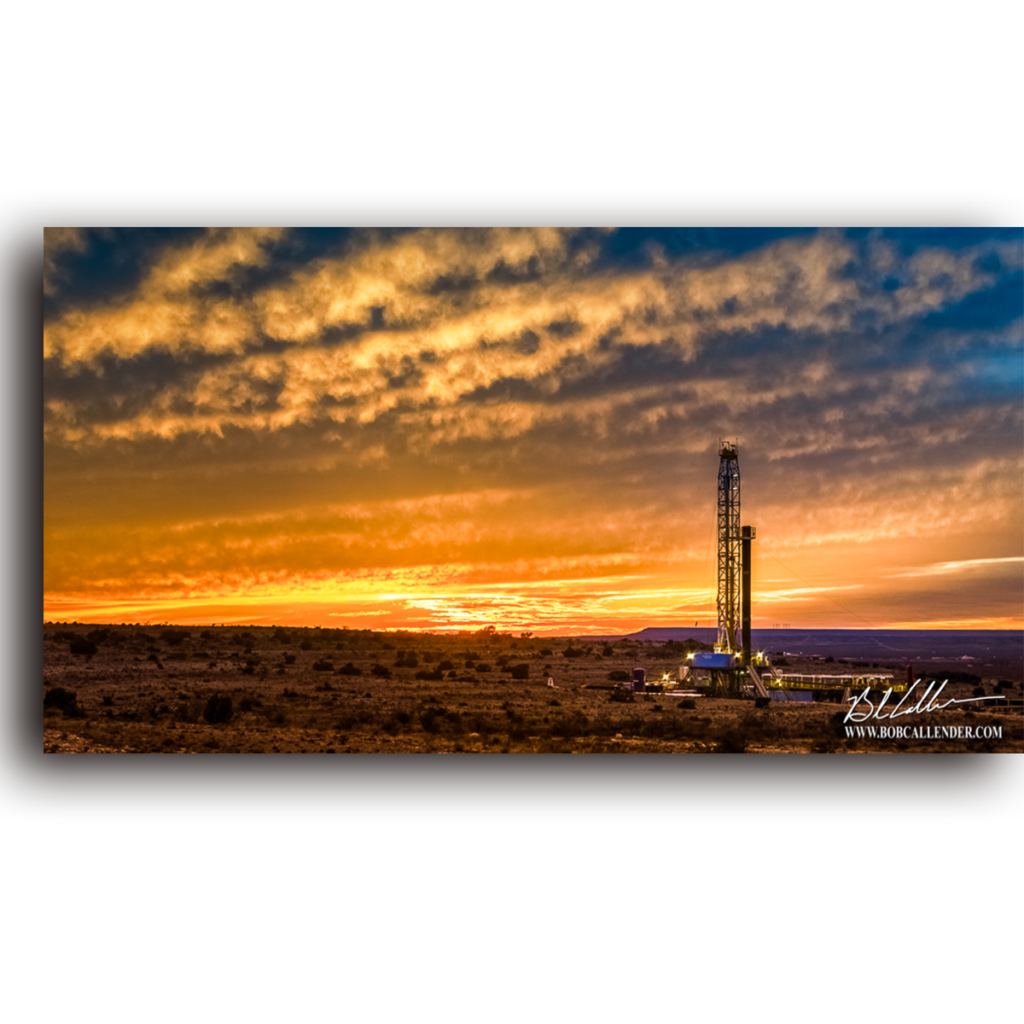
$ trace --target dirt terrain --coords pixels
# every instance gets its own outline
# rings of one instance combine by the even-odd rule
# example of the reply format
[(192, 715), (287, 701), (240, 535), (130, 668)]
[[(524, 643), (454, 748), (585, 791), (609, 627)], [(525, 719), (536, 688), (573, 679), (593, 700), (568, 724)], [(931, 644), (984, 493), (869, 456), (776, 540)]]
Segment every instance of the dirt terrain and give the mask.
[[(697, 641), (643, 642), (519, 636), (487, 630), (452, 635), (270, 627), (106, 626), (47, 624), (44, 629), (44, 751), (55, 753), (102, 752), (211, 753), (215, 752), (394, 753), (429, 752), (698, 752), (702, 753), (1020, 751), (1024, 748), (1024, 719), (1019, 708), (998, 711), (978, 704), (901, 719), (913, 726), (1002, 725), (1002, 739), (848, 739), (837, 722), (840, 705), (823, 698), (813, 703), (756, 705), (753, 699), (681, 698), (662, 693), (630, 694), (618, 683), (636, 667), (646, 668), (648, 682), (676, 674)], [(1021, 699), (1021, 678), (952, 681), (942, 698), (998, 693), (1016, 702)], [(869, 662), (789, 658), (787, 672), (870, 672)]]

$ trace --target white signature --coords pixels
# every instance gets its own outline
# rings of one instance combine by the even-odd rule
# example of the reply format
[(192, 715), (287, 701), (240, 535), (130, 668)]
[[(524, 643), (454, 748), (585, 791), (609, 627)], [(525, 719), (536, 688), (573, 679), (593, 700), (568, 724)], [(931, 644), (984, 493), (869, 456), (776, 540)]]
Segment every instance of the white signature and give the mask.
[[(1001, 699), (1001, 694), (960, 699), (949, 699), (940, 704), (936, 702), (944, 689), (948, 684), (948, 680), (942, 682), (933, 694), (932, 690), (936, 685), (936, 681), (930, 682), (927, 688), (920, 696), (914, 706), (904, 708), (921, 680), (917, 679), (909, 688), (900, 701), (885, 714), (882, 713), (893, 692), (892, 687), (885, 691), (877, 708), (869, 701), (870, 687), (865, 688), (863, 692), (850, 698), (852, 704), (843, 721), (863, 722), (873, 718), (877, 720), (890, 719), (912, 714), (919, 714), (943, 709), (952, 705), (997, 699)], [(869, 710), (856, 711), (858, 705), (865, 705)]]

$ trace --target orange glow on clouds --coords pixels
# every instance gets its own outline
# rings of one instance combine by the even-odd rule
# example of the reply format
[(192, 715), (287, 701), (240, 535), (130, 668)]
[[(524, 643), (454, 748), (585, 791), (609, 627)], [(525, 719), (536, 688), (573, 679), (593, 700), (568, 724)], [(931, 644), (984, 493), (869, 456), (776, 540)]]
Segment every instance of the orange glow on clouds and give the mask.
[(977, 335), (953, 326), (927, 333), (920, 325), (1024, 266), (1021, 245), (1000, 240), (957, 249), (923, 245), (906, 255), (880, 234), (858, 241), (836, 231), (783, 238), (745, 252), (674, 257), (652, 242), (641, 259), (615, 264), (601, 249), (611, 233), (542, 229), (358, 231), (339, 249), (278, 267), (278, 248), (299, 243), (283, 229), (210, 230), (152, 251), (128, 290), (81, 302), (74, 299), (74, 261), (92, 253), (89, 232), (52, 228), (46, 238), (44, 358), (44, 618), (52, 620), (315, 623), (379, 628), (472, 629), (485, 625), (544, 633), (622, 633), (652, 625), (714, 624), (714, 509), (718, 438), (738, 438), (745, 520), (756, 524), (754, 624), (1022, 628), (1021, 395), (1000, 383), (1020, 348), (1021, 320), (995, 322)]

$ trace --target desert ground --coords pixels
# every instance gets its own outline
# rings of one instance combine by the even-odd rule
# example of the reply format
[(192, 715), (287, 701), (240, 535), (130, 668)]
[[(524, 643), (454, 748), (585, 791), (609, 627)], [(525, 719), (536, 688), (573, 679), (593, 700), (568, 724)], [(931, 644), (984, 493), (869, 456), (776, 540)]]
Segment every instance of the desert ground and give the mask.
[[(998, 710), (980, 703), (904, 718), (914, 725), (1001, 725), (1003, 738), (965, 741), (942, 739), (875, 740), (846, 737), (837, 722), (843, 713), (836, 697), (801, 704), (699, 696), (682, 698), (658, 692), (632, 694), (622, 684), (636, 666), (645, 668), (650, 683), (674, 676), (697, 641), (650, 642), (514, 635), (489, 629), (453, 634), (252, 626), (187, 627), (75, 624), (44, 625), (44, 751), (48, 753), (667, 753), (1020, 752), (1024, 747), (1024, 715), (1018, 706), (1023, 682), (1011, 669), (992, 677), (972, 677), (956, 665), (929, 667), (937, 679), (952, 678), (942, 698), (1001, 693), (1011, 706)], [(804, 673), (888, 671), (900, 682), (906, 673), (900, 665), (789, 657), (785, 670)]]

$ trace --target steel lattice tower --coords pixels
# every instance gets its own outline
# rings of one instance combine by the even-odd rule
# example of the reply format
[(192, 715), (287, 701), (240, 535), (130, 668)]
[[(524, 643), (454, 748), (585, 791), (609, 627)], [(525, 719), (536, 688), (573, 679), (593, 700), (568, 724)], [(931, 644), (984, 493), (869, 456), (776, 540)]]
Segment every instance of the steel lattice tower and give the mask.
[(720, 463), (718, 479), (718, 589), (717, 600), (718, 628), (717, 649), (724, 652), (738, 653), (736, 633), (740, 622), (741, 581), (740, 478), (736, 444), (722, 441), (720, 452)]

